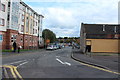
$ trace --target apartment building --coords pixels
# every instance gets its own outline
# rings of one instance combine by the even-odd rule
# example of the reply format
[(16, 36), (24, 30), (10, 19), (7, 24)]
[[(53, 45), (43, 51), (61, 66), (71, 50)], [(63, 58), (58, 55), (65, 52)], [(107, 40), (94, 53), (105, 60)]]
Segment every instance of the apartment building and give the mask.
[(0, 3), (0, 49), (5, 48), (6, 42), (6, 33), (7, 23), (7, 19), (8, 7), (7, 8), (8, 4), (8, 0), (1, 0)]
[(92, 52), (97, 52), (95, 53), (99, 52), (103, 52), (114, 53), (120, 53), (120, 46), (119, 48), (120, 42), (120, 25), (116, 24), (86, 24), (82, 23), (81, 25), (80, 40), (80, 50), (83, 52), (87, 52), (85, 51)]
[(6, 34), (5, 38), (6, 36), (6, 41), (1, 42), (3, 43), (6, 42), (4, 46), (3, 44), (3, 49), (12, 49), (13, 42), (15, 42), (21, 46), (22, 46), (23, 49), (25, 49), (38, 48), (39, 44), (40, 46), (39, 42), (41, 42), (41, 38), (42, 32), (41, 34), (42, 28), (42, 19), (45, 17), (41, 15), (36, 12), (26, 4), (22, 1), (16, 0), (18, 1), (13, 0), (9, 0), (8, 3), (7, 5), (6, 3), (6, 8), (9, 8), (5, 10), (9, 12), (6, 12), (6, 18), (4, 17), (6, 20), (6, 28), (5, 30)]

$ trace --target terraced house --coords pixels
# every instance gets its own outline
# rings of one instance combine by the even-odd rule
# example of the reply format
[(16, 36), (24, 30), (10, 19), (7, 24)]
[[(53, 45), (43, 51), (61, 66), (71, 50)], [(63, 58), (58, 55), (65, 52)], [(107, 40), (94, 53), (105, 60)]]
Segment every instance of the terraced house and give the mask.
[[(19, 0), (6, 0), (6, 2), (3, 0), (4, 1), (0, 4), (2, 5), (4, 3), (6, 7), (5, 6), (5, 11), (7, 12), (3, 12), (2, 10), (1, 10), (3, 13), (5, 16), (4, 17), (3, 15), (4, 21), (1, 21), (5, 23), (4, 27), (3, 25), (1, 26), (5, 29), (0, 28), (1, 29), (0, 31), (2, 31), (1, 35), (3, 40), (1, 41), (2, 43), (2, 49), (12, 49), (12, 45), (14, 41), (18, 44), (22, 46), (23, 49), (29, 49), (38, 48), (38, 47), (42, 41), (42, 21), (44, 17), (44, 16), (39, 14), (36, 12), (26, 4), (23, 1)], [(3, 31), (1, 30), (4, 30), (4, 34), (3, 36)], [(0, 16), (1, 19), (2, 16)], [(5, 13), (6, 13), (6, 15), (4, 14)], [(1, 12), (0, 14), (1, 15)]]
[(82, 23), (81, 25), (80, 40), (80, 49), (82, 52), (86, 52), (86, 50), (86, 49), (90, 49), (88, 50), (87, 51), (92, 52), (100, 52), (115, 53), (120, 53), (120, 46), (119, 48), (120, 42), (120, 25), (116, 24), (86, 24)]

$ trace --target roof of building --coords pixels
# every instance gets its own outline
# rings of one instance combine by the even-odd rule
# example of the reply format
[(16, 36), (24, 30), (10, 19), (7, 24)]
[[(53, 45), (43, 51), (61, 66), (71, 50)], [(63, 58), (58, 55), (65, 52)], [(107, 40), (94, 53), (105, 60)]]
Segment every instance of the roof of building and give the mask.
[(83, 24), (85, 32), (88, 34), (120, 34), (120, 25), (114, 24)]
[(39, 14), (35, 11), (29, 6), (24, 2), (21, 0), (20, 0), (20, 4), (21, 4), (26, 7), (28, 8), (33, 12), (35, 12), (33, 13), (39, 15), (37, 16), (42, 16), (43, 19), (45, 17), (41, 14)]
[(120, 35), (120, 25), (116, 24), (83, 24), (82, 22), (82, 29), (85, 34), (86, 32), (86, 38), (90, 38), (94, 39), (92, 38), (103, 39), (107, 39), (110, 38), (108, 39), (112, 38), (111, 39), (115, 38), (115, 34), (116, 34)]

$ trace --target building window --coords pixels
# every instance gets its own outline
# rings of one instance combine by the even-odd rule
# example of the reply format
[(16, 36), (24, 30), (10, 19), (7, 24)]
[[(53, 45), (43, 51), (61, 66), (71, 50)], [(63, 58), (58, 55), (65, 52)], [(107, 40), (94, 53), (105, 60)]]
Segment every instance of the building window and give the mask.
[(25, 40), (27, 43), (27, 38), (28, 38), (26, 35)]
[(117, 30), (117, 27), (115, 26), (114, 31), (116, 34)]
[(3, 39), (3, 35), (0, 34), (0, 41), (4, 40)]
[(33, 19), (33, 27), (35, 22)]
[(21, 42), (23, 42), (23, 39), (21, 37)]
[(103, 25), (103, 31), (105, 31), (105, 25)]
[(8, 7), (10, 7), (10, 2), (8, 2)]
[(34, 28), (33, 30), (33, 35), (34, 33)]
[(37, 28), (36, 30), (36, 35), (37, 33)]
[(0, 25), (3, 26), (4, 26), (4, 19), (0, 18)]
[(30, 37), (30, 43), (32, 41), (32, 37)]
[(16, 41), (17, 35), (12, 35), (11, 38), (11, 42), (12, 42)]
[(37, 23), (36, 21), (36, 25), (37, 27)]
[(24, 23), (24, 15), (22, 13), (22, 20)]
[(24, 32), (24, 25), (21, 25), (21, 32)]
[(5, 5), (3, 3), (1, 6), (1, 9), (4, 13), (5, 11)]
[(26, 25), (26, 31), (28, 34), (29, 28), (29, 18), (27, 16)]

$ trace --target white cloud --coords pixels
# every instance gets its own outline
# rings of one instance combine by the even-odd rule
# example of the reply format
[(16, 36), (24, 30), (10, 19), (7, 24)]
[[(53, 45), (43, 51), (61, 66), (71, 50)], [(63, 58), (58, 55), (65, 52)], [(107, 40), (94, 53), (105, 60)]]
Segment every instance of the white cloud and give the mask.
[(102, 23), (100, 24), (105, 23), (112, 23), (117, 24), (118, 22), (118, 1), (120, 0), (108, 0), (110, 1), (106, 0), (79, 0), (78, 3), (70, 3), (74, 0), (67, 1), (69, 0), (65, 1), (68, 2), (67, 5), (69, 2), (69, 6), (68, 7), (64, 6), (66, 3), (62, 6), (55, 6), (57, 5), (50, 7), (52, 6), (44, 7), (46, 8), (42, 7), (39, 7), (39, 4), (38, 7), (31, 6), (35, 9), (35, 11), (39, 12), (39, 13), (44, 15), (45, 16), (44, 21), (43, 25), (44, 24), (43, 28), (48, 28), (52, 30), (58, 35), (56, 36), (79, 36), (80, 30), (80, 24), (81, 22), (90, 23)]

